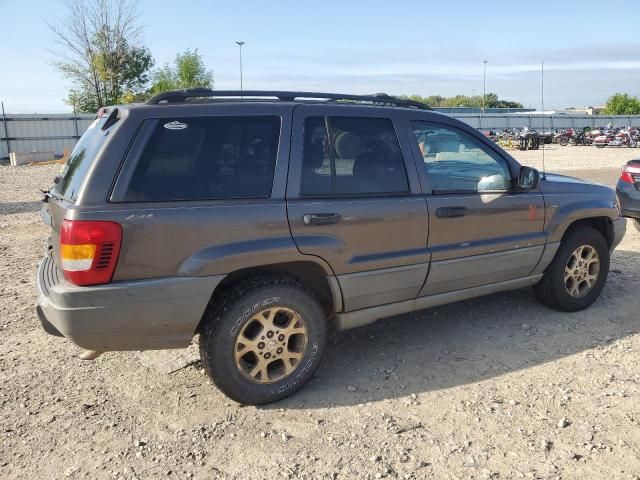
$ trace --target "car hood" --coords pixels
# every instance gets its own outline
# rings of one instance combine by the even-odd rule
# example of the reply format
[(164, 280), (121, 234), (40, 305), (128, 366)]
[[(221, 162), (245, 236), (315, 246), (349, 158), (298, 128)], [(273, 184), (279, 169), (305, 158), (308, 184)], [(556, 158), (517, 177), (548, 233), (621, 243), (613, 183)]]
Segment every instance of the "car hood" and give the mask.
[(541, 174), (540, 189), (543, 193), (567, 193), (565, 194), (577, 193), (598, 194), (611, 197), (615, 196), (614, 190), (606, 186), (599, 184), (589, 182), (578, 178), (562, 175), (550, 173)]

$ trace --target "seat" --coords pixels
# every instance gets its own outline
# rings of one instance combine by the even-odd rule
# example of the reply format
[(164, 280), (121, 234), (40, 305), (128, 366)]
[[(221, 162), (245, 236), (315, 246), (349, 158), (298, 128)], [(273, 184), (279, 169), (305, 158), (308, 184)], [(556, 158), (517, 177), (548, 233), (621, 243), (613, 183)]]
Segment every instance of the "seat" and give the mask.
[(353, 191), (348, 193), (403, 192), (408, 190), (406, 175), (404, 171), (402, 158), (395, 158), (390, 155), (383, 155), (377, 152), (371, 151), (367, 151), (357, 155), (353, 165), (353, 174), (351, 182)]

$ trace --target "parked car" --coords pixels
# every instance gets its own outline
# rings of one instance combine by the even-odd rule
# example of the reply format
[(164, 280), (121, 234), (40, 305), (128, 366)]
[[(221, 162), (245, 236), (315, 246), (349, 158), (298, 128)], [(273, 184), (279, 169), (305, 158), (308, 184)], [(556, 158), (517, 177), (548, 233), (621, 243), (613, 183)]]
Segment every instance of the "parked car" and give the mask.
[(613, 190), (565, 176), (544, 174), (521, 164), (479, 132), (460, 121), (431, 111), (422, 104), (381, 95), (367, 97), (301, 92), (229, 92), (197, 89), (162, 93), (145, 104), (102, 108), (46, 195), (41, 215), (52, 231), (37, 276), (37, 310), (44, 329), (93, 352), (186, 347), (198, 333), (203, 365), (215, 384), (230, 398), (245, 404), (262, 404), (288, 397), (310, 379), (321, 361), (329, 327), (341, 330), (367, 325), (381, 318), (507, 290), (533, 286), (539, 299), (551, 308), (571, 312), (586, 308), (597, 299), (607, 278), (610, 253), (621, 239), (625, 228)]
[(617, 195), (620, 203), (622, 215), (631, 218), (636, 228), (640, 231), (640, 159), (636, 159), (628, 162), (623, 168), (619, 179), (616, 188)]

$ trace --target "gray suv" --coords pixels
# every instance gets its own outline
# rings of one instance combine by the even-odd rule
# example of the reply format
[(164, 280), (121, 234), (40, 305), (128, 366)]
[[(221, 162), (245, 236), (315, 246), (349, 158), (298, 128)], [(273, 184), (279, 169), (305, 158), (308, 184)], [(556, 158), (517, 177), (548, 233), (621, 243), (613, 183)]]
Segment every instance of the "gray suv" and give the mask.
[(523, 165), (468, 125), (416, 103), (383, 95), (361, 96), (302, 92), (214, 91), (198, 89), (162, 93), (145, 104), (104, 108), (80, 140), (45, 198), (41, 215), (52, 231), (37, 279), (39, 317), (46, 332), (59, 335), (96, 354), (111, 350), (139, 350), (186, 347), (198, 333), (202, 362), (214, 383), (229, 397), (244, 404), (263, 404), (287, 397), (309, 380), (320, 363), (329, 327), (342, 330), (370, 324), (378, 319), (496, 292), (533, 286), (542, 303), (565, 312), (586, 308), (599, 296), (608, 275), (610, 253), (623, 237), (625, 227), (613, 190), (566, 176), (543, 174)]

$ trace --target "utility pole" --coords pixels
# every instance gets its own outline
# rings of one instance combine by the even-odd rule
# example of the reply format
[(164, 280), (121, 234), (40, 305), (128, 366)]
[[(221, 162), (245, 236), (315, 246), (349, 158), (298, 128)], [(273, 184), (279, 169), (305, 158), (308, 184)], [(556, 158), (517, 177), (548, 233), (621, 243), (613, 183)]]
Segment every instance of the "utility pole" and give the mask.
[(483, 86), (482, 110), (483, 115), (485, 112), (485, 107), (486, 87), (486, 72), (487, 64), (488, 60), (486, 59), (483, 61), (484, 63)]
[(239, 47), (239, 57), (240, 77), (240, 91), (243, 91), (243, 71), (242, 52), (242, 48), (245, 43), (244, 41), (236, 41), (236, 43)]
[(544, 60), (542, 60), (541, 63), (541, 107), (543, 115), (544, 115), (544, 108), (545, 110), (544, 103)]
[(73, 117), (74, 119), (75, 135), (77, 141), (80, 138), (78, 126), (78, 121), (76, 108), (75, 104), (75, 100), (72, 106), (73, 106)]
[(7, 147), (7, 154), (9, 157), (11, 152), (10, 147), (8, 131), (7, 122), (4, 107), (4, 103), (0, 101), (1, 105), (2, 116), (4, 131), (5, 136), (5, 140)]

